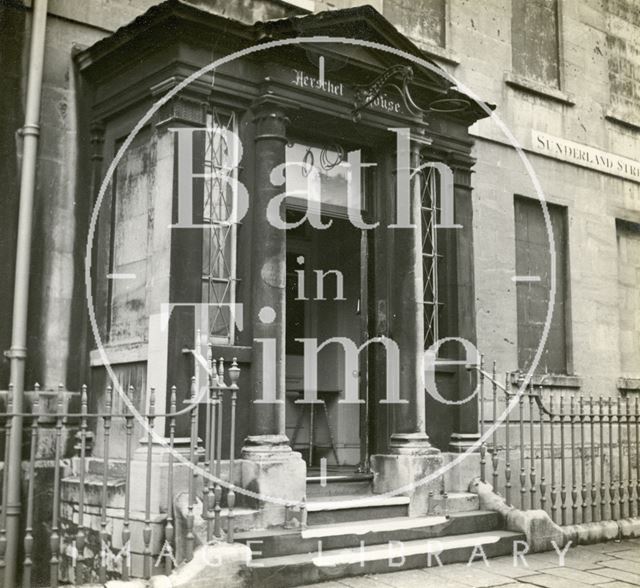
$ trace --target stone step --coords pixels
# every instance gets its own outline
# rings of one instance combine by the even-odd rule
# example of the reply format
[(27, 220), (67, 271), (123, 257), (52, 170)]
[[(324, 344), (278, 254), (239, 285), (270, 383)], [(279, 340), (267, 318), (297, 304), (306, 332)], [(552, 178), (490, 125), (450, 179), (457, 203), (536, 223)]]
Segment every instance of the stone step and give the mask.
[(365, 495), (371, 493), (371, 484), (373, 477), (371, 474), (351, 474), (349, 475), (309, 476), (307, 478), (306, 492), (307, 498), (342, 495)]
[(445, 500), (444, 494), (433, 495), (431, 514), (439, 515), (477, 511), (479, 508), (479, 500), (477, 494), (468, 492), (449, 492)]
[(260, 586), (276, 586), (283, 588), (353, 576), (369, 574), (380, 574), (457, 562), (468, 561), (475, 550), (476, 558), (481, 561), (481, 549), (488, 558), (512, 553), (514, 541), (523, 540), (525, 535), (508, 531), (498, 530), (496, 531), (442, 537), (435, 539), (422, 539), (406, 541), (401, 543), (389, 543), (369, 545), (365, 544), (358, 548), (332, 550), (260, 559), (250, 567), (251, 585)]
[(409, 497), (397, 496), (392, 497), (371, 495), (367, 496), (355, 495), (340, 495), (312, 499), (307, 502), (307, 525), (323, 525), (336, 523), (408, 516)]
[(237, 534), (236, 541), (251, 545), (253, 550), (260, 553), (259, 557), (272, 557), (317, 551), (319, 542), (323, 551), (359, 546), (362, 539), (368, 544), (381, 544), (391, 540), (404, 541), (423, 539), (493, 530), (499, 528), (500, 520), (497, 512), (477, 511), (469, 513), (456, 513), (449, 517), (439, 516), (417, 517), (413, 518), (402, 517), (311, 526), (303, 530), (263, 530)]
[[(102, 506), (102, 494), (104, 485), (102, 476), (90, 474), (85, 476), (84, 485), (84, 504), (87, 506)], [(114, 508), (123, 508), (125, 500), (125, 492), (126, 484), (124, 479), (109, 477), (106, 484), (107, 488), (106, 495), (106, 506)], [(74, 476), (61, 479), (61, 502), (80, 503), (80, 482), (79, 478)]]

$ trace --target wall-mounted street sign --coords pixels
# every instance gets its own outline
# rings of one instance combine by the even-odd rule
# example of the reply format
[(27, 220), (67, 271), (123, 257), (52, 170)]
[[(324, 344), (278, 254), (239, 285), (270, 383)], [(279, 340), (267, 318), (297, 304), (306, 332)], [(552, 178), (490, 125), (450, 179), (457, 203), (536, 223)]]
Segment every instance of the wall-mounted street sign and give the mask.
[(640, 162), (635, 160), (572, 141), (550, 135), (536, 130), (532, 130), (532, 149), (539, 153), (591, 169), (621, 177), (636, 182), (640, 183)]

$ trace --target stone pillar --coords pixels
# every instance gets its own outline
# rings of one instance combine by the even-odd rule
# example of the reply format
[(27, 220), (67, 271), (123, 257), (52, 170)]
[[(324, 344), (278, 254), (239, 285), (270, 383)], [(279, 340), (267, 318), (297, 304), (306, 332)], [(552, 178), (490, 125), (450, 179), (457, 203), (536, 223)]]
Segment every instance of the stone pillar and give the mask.
[[(443, 467), (443, 457), (439, 450), (431, 445), (426, 430), (424, 363), (423, 282), (422, 255), (421, 197), (420, 174), (416, 174), (410, 183), (410, 218), (413, 228), (393, 228), (393, 265), (389, 269), (392, 286), (392, 311), (391, 338), (395, 340), (400, 350), (400, 399), (407, 403), (394, 405), (393, 432), (390, 439), (390, 454), (372, 455), (371, 468), (374, 474), (373, 493), (396, 493), (402, 488), (402, 494), (410, 497), (410, 516), (420, 516), (428, 513), (430, 501), (429, 492), (437, 494), (443, 489), (442, 475), (425, 483), (426, 479)], [(414, 170), (420, 163), (420, 142), (412, 141), (409, 167)]]
[[(252, 303), (251, 309), (253, 340), (251, 379), (250, 431), (242, 449), (242, 485), (254, 493), (264, 526), (283, 524), (285, 517), (284, 503), (299, 503), (304, 499), (306, 488), (306, 465), (298, 452), (293, 452), (285, 432), (285, 379), (286, 231), (273, 226), (267, 219), (267, 204), (284, 190), (284, 186), (274, 186), (271, 182), (272, 169), (285, 162), (287, 116), (282, 103), (274, 97), (260, 99), (253, 105), (255, 128), (255, 180), (250, 202), (252, 213), (251, 248)], [(260, 402), (266, 396), (265, 386), (270, 370), (275, 378), (275, 402)], [(275, 363), (268, 349), (275, 341)]]
[[(276, 166), (285, 163), (286, 131), (288, 120), (284, 110), (277, 102), (263, 100), (254, 105), (255, 119), (255, 184), (250, 204), (252, 212), (252, 253), (251, 257), (253, 338), (250, 425), (250, 434), (244, 442), (243, 456), (257, 452), (291, 452), (285, 432), (285, 328), (286, 232), (271, 225), (267, 219), (267, 206), (270, 200), (283, 191), (283, 186), (274, 186), (271, 182), (271, 172)], [(263, 376), (271, 369), (275, 370), (276, 402), (261, 402), (265, 395), (265, 382)], [(275, 341), (275, 366), (269, 365), (265, 366), (265, 362), (271, 363), (273, 359), (267, 350), (271, 341)]]
[[(400, 397), (405, 403), (394, 406), (394, 429), (389, 443), (392, 453), (433, 453), (438, 451), (431, 446), (426, 430), (424, 360), (423, 283), (421, 197), (422, 196), (420, 174), (416, 174), (412, 179), (410, 185), (410, 218), (413, 228), (393, 228), (394, 265), (390, 269), (393, 287), (393, 319), (391, 335), (400, 348)], [(420, 164), (420, 136), (411, 141), (410, 160), (410, 170), (416, 169)]]
[[(455, 336), (462, 338), (476, 345), (477, 341), (476, 328), (474, 276), (473, 227), (473, 210), (471, 180), (471, 168), (474, 161), (469, 155), (455, 154), (449, 157), (448, 164), (454, 174), (455, 223), (463, 226), (457, 231), (454, 238), (456, 266), (455, 270), (456, 304), (456, 323), (452, 325)], [(458, 405), (448, 451), (457, 452), (464, 452), (479, 439), (478, 414), (478, 400), (477, 396), (469, 401)], [(466, 369), (464, 365), (458, 365), (457, 372), (458, 401), (465, 399), (473, 393), (476, 383), (476, 377)], [(459, 358), (464, 360), (464, 350), (458, 345)]]

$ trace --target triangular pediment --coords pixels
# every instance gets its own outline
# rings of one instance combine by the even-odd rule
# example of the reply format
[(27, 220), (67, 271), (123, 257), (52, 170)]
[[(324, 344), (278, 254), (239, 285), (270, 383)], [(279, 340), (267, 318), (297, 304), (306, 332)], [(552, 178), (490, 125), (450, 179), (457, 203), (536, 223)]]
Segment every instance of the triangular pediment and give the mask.
[[(397, 53), (366, 46), (337, 42), (287, 46), (269, 55), (286, 63), (309, 64), (309, 56), (315, 53), (325, 57), (328, 68), (336, 64), (341, 68), (346, 66), (342, 73), (354, 84), (369, 84), (394, 65), (407, 64), (413, 70), (412, 91), (417, 103), (424, 108), (437, 101), (465, 101), (469, 104), (465, 111), (455, 116), (469, 124), (487, 115), (482, 108), (462, 94), (447, 77), (434, 71), (438, 66), (408, 38), (397, 30), (386, 18), (370, 6), (366, 6), (279, 18), (250, 23), (211, 13), (195, 7), (184, 0), (167, 0), (81, 53), (77, 58), (80, 68), (90, 77), (99, 71), (98, 77), (126, 66), (134, 54), (139, 61), (152, 57), (154, 52), (170, 44), (183, 43), (201, 47), (209, 46), (212, 55), (228, 54), (240, 49), (271, 41), (304, 37), (314, 37), (354, 39), (390, 48)], [(404, 59), (403, 55), (422, 59), (422, 66), (410, 58)]]

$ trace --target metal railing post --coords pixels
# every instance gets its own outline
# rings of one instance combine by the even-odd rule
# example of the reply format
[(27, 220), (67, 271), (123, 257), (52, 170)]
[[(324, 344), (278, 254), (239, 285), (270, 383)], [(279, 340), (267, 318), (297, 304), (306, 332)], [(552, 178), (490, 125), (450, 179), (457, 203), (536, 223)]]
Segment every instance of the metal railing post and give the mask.
[(551, 484), (550, 495), (551, 505), (550, 509), (551, 513), (551, 517), (554, 522), (557, 522), (557, 484), (555, 450), (555, 416), (553, 412), (554, 400), (552, 395), (549, 400), (550, 404), (550, 445), (551, 457), (550, 461), (551, 479)]
[[(125, 489), (124, 516), (122, 532), (122, 542), (127, 555), (130, 551), (130, 540), (131, 536), (130, 525), (130, 505), (131, 469), (131, 455), (133, 424), (133, 415), (127, 411), (125, 402), (125, 434), (126, 438), (125, 473)], [(128, 554), (124, 559), (122, 565), (122, 579), (126, 581), (129, 580), (130, 572), (130, 563)], [(133, 399), (134, 389), (130, 384), (128, 391), (129, 399)]]
[[(195, 544), (194, 525), (194, 506), (195, 500), (194, 475), (190, 470), (187, 474), (188, 480), (188, 498), (187, 513), (185, 518), (186, 528), (186, 561), (192, 560)], [(192, 377), (190, 392), (191, 391), (190, 399), (192, 404), (190, 415), (191, 415), (190, 424), (190, 451), (189, 460), (192, 468), (195, 470), (197, 466), (196, 456), (197, 434), (197, 414), (195, 406), (196, 400), (196, 394), (195, 377)]]
[(520, 507), (523, 511), (525, 508), (526, 484), (525, 453), (524, 438), (524, 390), (520, 393), (519, 402), (519, 438), (520, 460), (520, 471), (519, 478), (520, 490), (519, 488), (520, 496)]
[(106, 584), (107, 574), (106, 566), (107, 562), (107, 556), (106, 552), (109, 548), (107, 526), (107, 516), (106, 512), (107, 508), (108, 472), (109, 464), (109, 444), (111, 423), (112, 403), (112, 395), (113, 391), (111, 385), (106, 388), (105, 415), (103, 415), (103, 441), (104, 445), (103, 456), (102, 488), (101, 503), (100, 538), (101, 543), (100, 552), (99, 581)]
[(606, 516), (606, 493), (605, 470), (605, 456), (604, 433), (604, 404), (603, 399), (601, 396), (598, 401), (600, 444), (600, 521), (605, 520)]
[(215, 508), (214, 535), (218, 538), (222, 538), (223, 534), (221, 518), (222, 510), (222, 487), (220, 483), (221, 479), (222, 443), (223, 414), (224, 402), (223, 388), (224, 390), (223, 370), (218, 369), (214, 359), (212, 370), (217, 373), (216, 395), (217, 397), (215, 405), (216, 409), (213, 417), (217, 419), (216, 426), (216, 460), (215, 471), (216, 483), (214, 491), (215, 495)]
[(57, 588), (58, 584), (58, 575), (60, 560), (60, 534), (59, 522), (60, 500), (60, 477), (61, 445), (63, 421), (63, 386), (59, 384), (56, 401), (56, 426), (55, 439), (54, 462), (54, 480), (52, 514), (52, 518), (50, 540), (50, 548), (51, 552), (50, 563), (50, 584), (52, 588)]
[(227, 496), (228, 512), (227, 542), (233, 543), (234, 537), (234, 517), (235, 495), (234, 489), (235, 480), (234, 475), (235, 445), (236, 410), (238, 387), (238, 381), (240, 372), (236, 358), (233, 358), (232, 364), (229, 370), (229, 375), (231, 383), (229, 389), (231, 392), (231, 420), (230, 443), (229, 472), (229, 488)]
[(610, 516), (611, 520), (615, 520), (616, 492), (615, 471), (614, 448), (613, 408), (613, 402), (610, 397), (608, 400), (608, 415), (609, 419), (608, 423), (609, 437), (609, 491)]
[(535, 449), (533, 408), (534, 396), (532, 383), (530, 381), (529, 388), (529, 430), (530, 462), (529, 476), (530, 486), (530, 507), (531, 509), (535, 508), (536, 486), (536, 471), (535, 466), (536, 462), (535, 457)]
[[(167, 482), (167, 517), (165, 523), (165, 542), (172, 549), (175, 536), (175, 531), (173, 515), (173, 491), (174, 447), (175, 437), (176, 419), (175, 415), (177, 406), (177, 391), (175, 385), (171, 387), (170, 402), (169, 433), (169, 446)], [(165, 557), (165, 575), (171, 574), (173, 562), (171, 557)]]
[(35, 460), (37, 447), (38, 431), (39, 397), (39, 391), (37, 385), (35, 391), (35, 396), (32, 408), (30, 454), (28, 476), (27, 507), (26, 522), (24, 542), (24, 559), (22, 575), (22, 582), (23, 588), (31, 588), (32, 584), (32, 573), (33, 561), (32, 557), (33, 547), (33, 520), (35, 476)]
[(483, 369), (484, 365), (484, 355), (480, 355), (480, 371), (478, 375), (480, 382), (479, 414), (480, 428), (480, 436), (482, 440), (480, 447), (480, 476), (482, 483), (486, 482), (486, 444), (484, 440), (484, 382), (485, 378)]
[(631, 419), (632, 415), (631, 410), (631, 399), (627, 396), (626, 403), (626, 412), (627, 434), (627, 451), (628, 453), (627, 458), (628, 480), (628, 516), (629, 518), (633, 517), (633, 509), (634, 501), (633, 496), (634, 488), (632, 470), (632, 442)]
[(492, 369), (492, 395), (493, 409), (492, 413), (494, 429), (492, 436), (492, 454), (491, 458), (492, 466), (492, 481), (494, 490), (497, 491), (499, 474), (498, 472), (499, 464), (497, 437), (497, 431), (495, 425), (497, 421), (497, 391), (496, 368), (496, 362), (493, 360)]
[(576, 475), (576, 451), (575, 428), (576, 415), (575, 412), (575, 395), (571, 393), (570, 400), (570, 405), (569, 409), (570, 413), (570, 431), (571, 453), (571, 497), (572, 519), (572, 524), (577, 523), (578, 497), (578, 493)]
[(580, 396), (579, 402), (580, 416), (580, 432), (581, 448), (580, 452), (581, 470), (581, 498), (582, 502), (581, 507), (581, 512), (582, 516), (581, 523), (587, 523), (587, 510), (588, 506), (587, 499), (587, 479), (586, 468), (585, 445), (585, 418), (586, 420), (584, 401), (584, 397)]
[(590, 439), (591, 461), (591, 489), (590, 493), (591, 503), (591, 522), (595, 522), (597, 518), (597, 490), (596, 467), (595, 433), (595, 405), (593, 396), (591, 395), (589, 399), (589, 419)]
[[(545, 443), (544, 426), (545, 412), (541, 409), (541, 405), (538, 405), (539, 422), (540, 442), (541, 451), (540, 458), (540, 482), (539, 486), (540, 490), (540, 507), (542, 510), (546, 510), (546, 504), (547, 500), (546, 493), (547, 488), (545, 470)], [(542, 403), (542, 388), (540, 385), (538, 391), (540, 401)]]
[(143, 533), (143, 558), (144, 578), (148, 580), (151, 576), (152, 566), (151, 539), (152, 532), (151, 525), (151, 496), (152, 490), (151, 486), (152, 478), (151, 474), (152, 470), (153, 446), (153, 431), (155, 418), (154, 414), (155, 410), (155, 390), (152, 386), (150, 389), (149, 408), (149, 412), (147, 416), (147, 445), (146, 468), (145, 499), (145, 515)]
[(86, 536), (84, 527), (85, 477), (86, 443), (88, 423), (87, 418), (88, 407), (87, 388), (84, 384), (81, 391), (81, 417), (80, 438), (79, 493), (78, 530), (77, 528), (75, 551), (77, 560), (75, 568), (75, 582), (81, 585), (84, 581), (84, 551), (86, 540)]
[(619, 471), (618, 476), (618, 500), (619, 504), (618, 509), (620, 519), (624, 518), (625, 496), (624, 469), (624, 456), (623, 449), (624, 445), (623, 440), (623, 419), (622, 400), (619, 396), (617, 402), (618, 426), (618, 467)]
[(636, 457), (636, 516), (640, 516), (640, 403), (638, 398), (636, 396), (635, 403), (635, 435)]
[[(511, 478), (510, 447), (510, 411), (507, 409), (505, 421), (505, 498), (508, 505), (512, 507), (511, 494)], [(505, 377), (505, 390), (508, 390), (509, 382), (509, 374), (507, 373)], [(507, 394), (506, 399), (506, 404), (508, 409), (509, 401), (509, 397)]]

